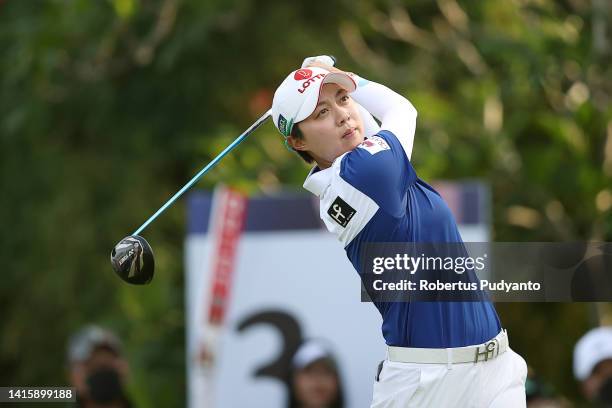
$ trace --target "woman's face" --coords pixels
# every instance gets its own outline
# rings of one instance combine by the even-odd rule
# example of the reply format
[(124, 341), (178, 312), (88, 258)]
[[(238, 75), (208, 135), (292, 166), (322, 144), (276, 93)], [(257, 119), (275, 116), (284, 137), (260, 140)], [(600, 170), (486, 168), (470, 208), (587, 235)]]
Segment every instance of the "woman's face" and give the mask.
[(329, 167), (336, 158), (347, 152), (352, 150), (364, 140), (363, 125), (357, 104), (352, 100), (347, 91), (336, 84), (324, 84), (321, 90), (319, 101), (313, 113), (306, 119), (297, 124), (304, 138), (300, 139), (289, 136), (288, 141), (294, 149), (308, 152), (322, 169)]
[(315, 408), (322, 408), (328, 406), (334, 402), (338, 396), (338, 380), (335, 370), (325, 361), (319, 361), (311, 364), (296, 373), (293, 384), (296, 397), (302, 407)]

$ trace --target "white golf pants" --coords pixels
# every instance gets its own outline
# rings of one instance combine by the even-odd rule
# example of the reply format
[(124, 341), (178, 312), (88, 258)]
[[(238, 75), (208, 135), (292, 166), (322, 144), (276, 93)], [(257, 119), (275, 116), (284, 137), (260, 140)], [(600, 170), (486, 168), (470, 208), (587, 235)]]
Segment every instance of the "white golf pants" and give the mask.
[(509, 349), (495, 358), (475, 363), (436, 364), (406, 363), (385, 360), (374, 386), (372, 408), (405, 408), (409, 407), (462, 408), (526, 408), (525, 382), (527, 373), (527, 364), (520, 355)]

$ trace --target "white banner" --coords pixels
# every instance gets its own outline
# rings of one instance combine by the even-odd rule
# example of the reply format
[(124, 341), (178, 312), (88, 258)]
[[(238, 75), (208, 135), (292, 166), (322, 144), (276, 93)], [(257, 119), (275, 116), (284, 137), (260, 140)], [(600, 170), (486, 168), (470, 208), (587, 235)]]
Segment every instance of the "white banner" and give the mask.
[[(271, 231), (261, 227), (262, 217), (276, 220), (277, 224), (298, 223), (309, 217), (310, 200), (306, 200), (306, 207), (285, 203), (283, 208), (289, 207), (289, 215), (275, 207), (269, 211), (263, 202), (249, 203), (246, 230), (238, 242), (232, 279), (233, 283), (223, 322), (219, 329), (222, 333), (215, 355), (213, 381), (206, 376), (198, 346), (206, 337), (206, 311), (211, 299), (213, 240), (205, 229), (191, 228), (186, 240), (186, 268), (188, 403), (189, 408), (265, 407), (270, 408), (287, 406), (288, 388), (281, 375), (298, 343), (304, 339), (317, 338), (328, 341), (338, 363), (345, 404), (349, 408), (370, 407), (373, 383), (378, 363), (385, 357), (385, 347), (381, 332), (381, 317), (373, 304), (360, 302), (360, 278), (347, 259), (341, 244), (325, 230), (303, 227), (293, 230), (281, 229), (278, 224)], [(488, 240), (488, 228), (484, 223), (459, 226), (466, 240), (483, 241)], [(202, 223), (201, 207), (193, 206), (198, 222)]]

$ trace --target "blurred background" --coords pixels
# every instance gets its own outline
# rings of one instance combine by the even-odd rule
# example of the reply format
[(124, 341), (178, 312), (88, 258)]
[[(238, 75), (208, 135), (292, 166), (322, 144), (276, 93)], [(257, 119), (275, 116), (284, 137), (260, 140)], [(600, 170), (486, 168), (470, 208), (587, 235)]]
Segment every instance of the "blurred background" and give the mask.
[[(129, 391), (136, 407), (184, 406), (186, 383), (183, 243), (186, 229), (186, 204), (181, 200), (150, 226), (145, 235), (155, 250), (157, 275), (151, 286), (130, 287), (113, 275), (108, 254), (117, 241), (135, 229), (204, 165), (269, 108), (276, 85), (308, 55), (335, 54), (339, 67), (386, 85), (408, 97), (420, 112), (412, 163), (422, 179), (479, 179), (491, 187), (493, 241), (612, 241), (612, 3), (607, 0), (518, 0), (477, 2), (461, 0), (333, 0), (304, 2), (273, 0), (56, 0), (36, 1), (0, 0), (0, 256), (4, 263), (0, 289), (0, 385), (68, 385), (66, 346), (70, 335), (85, 324), (95, 322), (112, 328), (121, 337), (131, 368)], [(577, 405), (585, 402), (572, 372), (572, 348), (588, 328), (611, 323), (608, 304), (503, 303), (496, 306), (513, 345), (553, 393)], [(299, 191), (308, 169), (297, 156), (287, 151), (272, 123), (265, 124), (198, 184), (199, 189), (212, 189), (219, 181), (251, 195), (270, 195), (282, 190)]]

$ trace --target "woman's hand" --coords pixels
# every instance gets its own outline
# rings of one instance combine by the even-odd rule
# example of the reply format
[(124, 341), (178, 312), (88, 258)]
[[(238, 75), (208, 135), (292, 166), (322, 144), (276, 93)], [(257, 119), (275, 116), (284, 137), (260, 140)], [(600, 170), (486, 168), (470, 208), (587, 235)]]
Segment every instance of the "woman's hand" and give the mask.
[(307, 58), (303, 61), (302, 68), (312, 67), (316, 67), (324, 69), (330, 72), (344, 72), (334, 67), (335, 61), (332, 57), (325, 55), (320, 55), (322, 56), (310, 57)]

